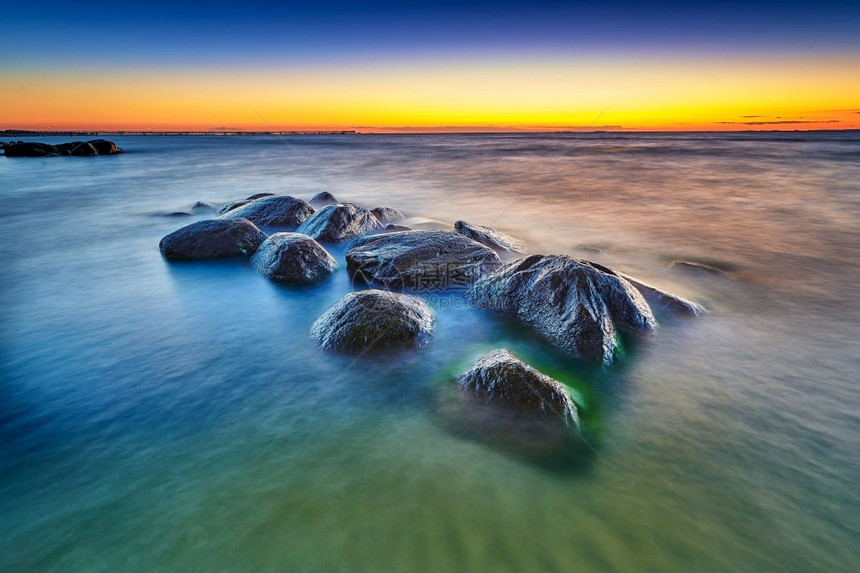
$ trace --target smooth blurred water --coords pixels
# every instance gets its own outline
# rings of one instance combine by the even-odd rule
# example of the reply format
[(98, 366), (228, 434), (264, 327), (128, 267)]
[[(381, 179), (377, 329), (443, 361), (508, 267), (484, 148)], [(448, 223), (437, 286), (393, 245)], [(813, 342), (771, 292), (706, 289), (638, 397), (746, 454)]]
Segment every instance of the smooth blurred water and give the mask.
[[(860, 133), (802, 134), (376, 135), (280, 137), (120, 137), (124, 155), (92, 158), (0, 159), (0, 251), (3, 261), (0, 402), (0, 571), (288, 570), (293, 571), (855, 571), (860, 560), (860, 336), (860, 256)], [(708, 305), (712, 313), (702, 320), (663, 320), (658, 335), (611, 368), (594, 370), (558, 356), (516, 326), (474, 309), (438, 309), (435, 342), (424, 351), (354, 359), (318, 353), (308, 337), (309, 324), (351, 288), (344, 271), (318, 287), (298, 289), (274, 285), (242, 261), (167, 264), (157, 251), (159, 238), (194, 219), (162, 216), (202, 200), (219, 203), (264, 191), (308, 198), (321, 190), (364, 205), (397, 207), (413, 217), (493, 225), (527, 242), (531, 252), (566, 253), (596, 260)], [(591, 451), (573, 468), (545, 468), (495, 444), (450, 433), (438, 414), (439, 391), (479, 353), (504, 346), (570, 385), (583, 407)], [(708, 263), (724, 274), (680, 270), (669, 265), (678, 260)]]

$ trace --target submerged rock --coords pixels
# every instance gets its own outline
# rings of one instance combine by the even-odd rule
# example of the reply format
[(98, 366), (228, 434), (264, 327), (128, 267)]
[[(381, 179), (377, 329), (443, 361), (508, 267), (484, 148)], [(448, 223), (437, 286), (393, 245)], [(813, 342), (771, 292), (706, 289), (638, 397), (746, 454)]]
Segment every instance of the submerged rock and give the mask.
[(322, 349), (343, 352), (353, 352), (398, 347), (422, 347), (431, 341), (434, 322), (433, 313), (424, 301), (417, 297), (377, 290), (365, 290), (348, 294), (325, 312), (311, 327), (312, 338)]
[(501, 262), (497, 254), (487, 247), (452, 231), (428, 230), (396, 232), (364, 237), (353, 242), (346, 254), (347, 268), (350, 276), (370, 284), (390, 288), (408, 288), (416, 290), (456, 290), (470, 287), (479, 276), (499, 266)]
[(468, 295), (481, 306), (492, 309), (532, 327), (536, 332), (556, 346), (576, 357), (608, 364), (612, 362), (618, 345), (618, 334), (653, 331), (657, 325), (650, 308), (640, 293), (626, 279), (603, 271), (583, 260), (563, 255), (534, 255), (508, 264), (478, 280)]
[(246, 205), (252, 201), (245, 199), (247, 200), (237, 200), (220, 206), (217, 210), (217, 215), (224, 215), (242, 206)]
[(326, 192), (320, 192), (312, 197), (309, 202), (313, 206), (317, 208), (323, 207), (327, 205), (333, 204), (337, 204), (341, 203), (332, 193)]
[(190, 208), (194, 211), (207, 211), (205, 210), (217, 211), (218, 208), (213, 204), (206, 202), (198, 201)]
[(332, 242), (337, 242), (356, 237), (368, 232), (373, 231), (382, 227), (378, 220), (366, 209), (350, 204), (337, 204), (324, 207), (306, 219), (297, 230), (319, 241)]
[(169, 217), (176, 217), (193, 216), (193, 214), (189, 212), (181, 211), (176, 211), (164, 215), (164, 216)]
[(5, 157), (43, 157), (60, 155), (61, 153), (55, 146), (44, 143), (34, 142), (16, 142), (7, 144), (4, 150)]
[(337, 262), (324, 248), (311, 238), (299, 233), (293, 233), (282, 232), (270, 235), (260, 246), (251, 258), (251, 262), (257, 271), (274, 280), (296, 284), (308, 284), (320, 281), (331, 275), (338, 267)]
[(471, 224), (461, 220), (455, 222), (455, 231), (469, 238), (496, 250), (518, 253), (523, 253), (525, 249), (523, 243), (493, 228), (479, 225)]
[(388, 207), (376, 207), (370, 211), (381, 223), (385, 223), (391, 220), (402, 219), (405, 217), (403, 213), (396, 209)]
[(505, 349), (497, 349), (477, 360), (470, 370), (460, 375), (457, 380), (459, 391), (468, 397), (472, 398), (478, 407), (491, 407), (513, 415), (538, 420), (558, 422), (572, 428), (577, 428), (579, 423), (577, 409), (565, 386), (522, 361)]
[(617, 275), (625, 279), (639, 291), (652, 308), (662, 309), (676, 315), (694, 317), (701, 316), (708, 313), (707, 309), (703, 306), (697, 303), (659, 289), (638, 280), (625, 274), (616, 272)]
[(670, 264), (671, 269), (688, 272), (709, 274), (715, 276), (729, 276), (724, 270), (702, 263), (689, 261), (676, 261)]
[(160, 242), (159, 247), (164, 257), (170, 260), (193, 260), (219, 258), (253, 254), (268, 236), (247, 219), (208, 219), (193, 223), (165, 236)]
[(278, 196), (269, 196), (254, 200), (230, 210), (220, 216), (223, 218), (230, 219), (239, 218), (244, 218), (259, 226), (296, 228), (315, 211), (307, 202), (287, 195)]

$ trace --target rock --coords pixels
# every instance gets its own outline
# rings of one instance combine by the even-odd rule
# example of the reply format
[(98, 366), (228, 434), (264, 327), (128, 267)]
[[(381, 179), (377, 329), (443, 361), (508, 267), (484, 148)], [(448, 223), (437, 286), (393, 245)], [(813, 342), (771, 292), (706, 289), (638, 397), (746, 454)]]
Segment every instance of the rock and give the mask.
[(652, 308), (662, 309), (676, 315), (694, 317), (701, 316), (708, 313), (707, 309), (702, 305), (656, 288), (640, 281), (625, 274), (616, 272), (617, 275), (625, 279), (639, 291)]
[(246, 198), (247, 201), (251, 201), (265, 197), (272, 196), (276, 195), (272, 193), (258, 193), (250, 196)]
[(102, 139), (95, 139), (88, 142), (94, 147), (99, 155), (110, 155), (124, 152), (116, 146), (114, 142)]
[(376, 207), (370, 211), (381, 223), (385, 223), (391, 220), (402, 219), (405, 217), (403, 213), (396, 209), (388, 207)]
[(251, 258), (251, 263), (258, 272), (274, 280), (296, 284), (309, 284), (323, 280), (339, 267), (336, 261), (324, 248), (311, 238), (299, 233), (293, 233), (281, 232), (270, 235), (260, 246)]
[(329, 309), (312, 325), (311, 332), (313, 340), (323, 349), (341, 352), (356, 352), (396, 347), (422, 347), (431, 341), (434, 321), (432, 312), (425, 302), (418, 297), (377, 290), (366, 290), (349, 293)]
[(411, 231), (412, 229), (407, 226), (395, 224), (388, 223), (380, 232), (389, 233), (394, 232)]
[(532, 327), (536, 332), (559, 348), (578, 358), (611, 364), (618, 346), (618, 333), (632, 333), (652, 331), (658, 326), (650, 308), (640, 293), (625, 279), (603, 271), (583, 260), (563, 255), (532, 255), (506, 265), (478, 280), (468, 295), (481, 306), (492, 309)]
[(176, 211), (163, 215), (167, 217), (188, 216), (193, 216), (193, 214), (189, 212), (180, 211)]
[(702, 306), (694, 302), (661, 290), (623, 273), (591, 261), (584, 261), (602, 272), (620, 277), (627, 281), (642, 294), (648, 304), (676, 315), (693, 317), (707, 314), (707, 310)]
[(43, 143), (35, 142), (16, 142), (7, 144), (4, 150), (5, 157), (43, 157), (60, 155), (61, 153), (55, 146)]
[(88, 142), (84, 142), (76, 146), (71, 152), (71, 156), (94, 156), (99, 155), (98, 151), (92, 144)]
[(537, 420), (558, 422), (573, 429), (578, 428), (579, 422), (577, 408), (564, 385), (540, 372), (517, 358), (506, 349), (497, 349), (477, 360), (470, 370), (460, 375), (457, 380), (459, 391), (482, 407), (488, 406), (516, 416), (521, 416)]
[(159, 246), (163, 256), (169, 260), (193, 260), (218, 258), (253, 254), (268, 236), (247, 219), (208, 219), (193, 223), (169, 234), (162, 239)]
[(194, 211), (217, 211), (218, 208), (213, 204), (206, 202), (198, 201), (190, 208)]
[(254, 200), (227, 212), (220, 217), (225, 218), (245, 218), (259, 226), (291, 228), (296, 228), (307, 218), (314, 213), (314, 209), (305, 201), (286, 195), (269, 196)]
[(469, 238), (496, 250), (519, 253), (523, 253), (525, 249), (524, 244), (513, 238), (490, 227), (471, 224), (464, 221), (455, 221), (455, 231)]
[(309, 202), (313, 206), (316, 208), (324, 207), (324, 206), (332, 204), (339, 204), (340, 202), (332, 193), (326, 192), (320, 192), (312, 197)]
[(350, 204), (338, 204), (326, 206), (307, 218), (296, 231), (305, 234), (319, 241), (332, 242), (337, 242), (356, 237), (382, 227), (378, 220), (366, 209)]
[(727, 276), (726, 272), (722, 270), (706, 264), (702, 263), (687, 261), (676, 261), (670, 264), (671, 269), (683, 271), (691, 271), (695, 273), (703, 273), (718, 276)]
[(252, 201), (249, 200), (238, 200), (223, 205), (217, 209), (217, 215), (223, 215), (240, 207), (246, 205)]
[(500, 265), (500, 259), (494, 251), (485, 246), (452, 231), (426, 230), (399, 232), (362, 237), (353, 242), (346, 254), (347, 268), (351, 277), (362, 280), (368, 284), (390, 288), (408, 288), (416, 290), (452, 290), (469, 288), (478, 277)]
[(61, 143), (55, 146), (59, 150), (62, 155), (71, 155), (72, 150), (83, 143), (83, 142), (78, 141), (73, 142)]

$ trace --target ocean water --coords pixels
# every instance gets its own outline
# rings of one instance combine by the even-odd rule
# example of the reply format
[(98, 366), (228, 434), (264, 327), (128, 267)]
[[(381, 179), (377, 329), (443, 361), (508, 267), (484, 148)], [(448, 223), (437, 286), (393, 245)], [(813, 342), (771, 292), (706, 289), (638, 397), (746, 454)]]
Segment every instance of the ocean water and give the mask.
[[(125, 154), (107, 158), (0, 159), (2, 328), (0, 338), (0, 570), (5, 571), (788, 571), (857, 571), (860, 557), (860, 132), (732, 134), (382, 135), (267, 137), (118, 137)], [(450, 225), (457, 219), (494, 226), (526, 242), (531, 253), (565, 253), (597, 261), (704, 304), (712, 312), (697, 320), (662, 319), (658, 332), (610, 368), (592, 368), (556, 354), (524, 330), (485, 312), (437, 301), (435, 340), (423, 351), (354, 358), (318, 353), (308, 336), (311, 322), (352, 287), (344, 270), (316, 287), (290, 288), (271, 283), (242, 260), (168, 264), (157, 250), (160, 237), (200, 217), (164, 217), (199, 200), (221, 203), (263, 191), (307, 198), (322, 190), (369, 207), (384, 205), (402, 209), (416, 226)], [(581, 406), (587, 447), (574, 464), (554, 466), (536, 462), (501, 443), (451, 431), (440, 412), (440, 398), (455, 375), (483, 352), (503, 346), (569, 385)], [(719, 272), (673, 266), (678, 260), (705, 264)]]

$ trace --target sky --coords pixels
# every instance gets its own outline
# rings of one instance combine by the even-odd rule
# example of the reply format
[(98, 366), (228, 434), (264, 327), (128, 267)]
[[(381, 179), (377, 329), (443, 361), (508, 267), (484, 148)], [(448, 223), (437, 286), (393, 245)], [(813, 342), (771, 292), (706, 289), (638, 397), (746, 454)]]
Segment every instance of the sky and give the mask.
[(304, 2), (212, 1), (204, 3), (151, 1), (108, 4), (48, 0), (36, 3), (13, 2), (4, 6), (0, 23), (0, 129), (185, 130), (305, 130), (412, 131), (860, 129), (860, 2), (599, 2), (423, 2)]

